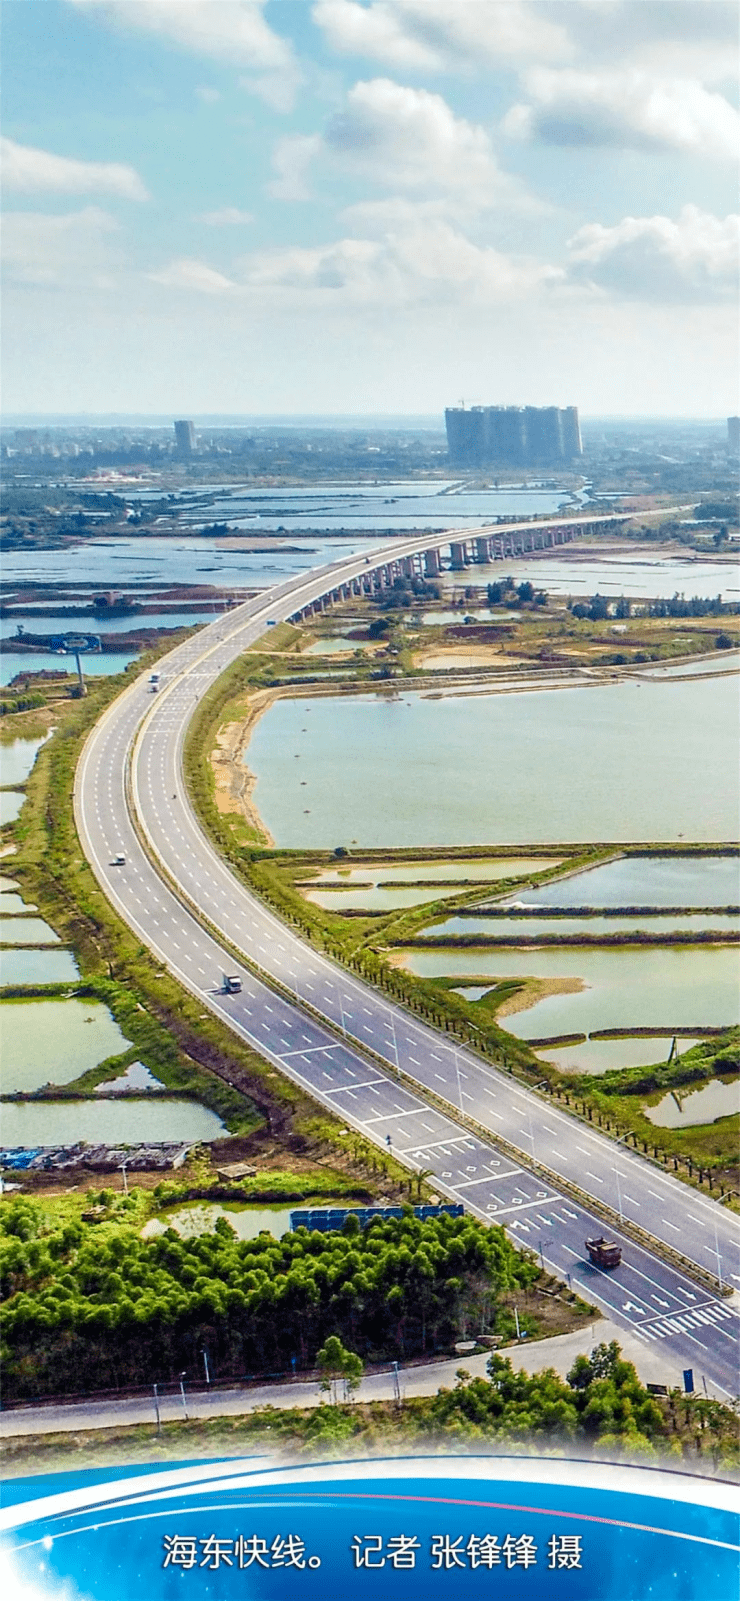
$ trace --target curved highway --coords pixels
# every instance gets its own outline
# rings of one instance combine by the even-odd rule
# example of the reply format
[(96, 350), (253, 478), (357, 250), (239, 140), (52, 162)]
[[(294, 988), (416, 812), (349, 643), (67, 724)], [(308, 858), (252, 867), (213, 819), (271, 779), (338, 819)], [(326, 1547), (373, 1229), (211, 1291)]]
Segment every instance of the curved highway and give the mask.
[[(405, 540), (294, 578), (211, 623), (160, 661), (161, 689), (152, 697), (145, 677), (136, 680), (108, 709), (88, 738), (76, 775), (75, 808), (79, 836), (99, 882), (120, 914), (172, 974), (264, 1057), (345, 1122), (416, 1170), (429, 1169), (438, 1188), (479, 1217), (498, 1222), (590, 1300), (646, 1341), (663, 1342), (668, 1383), (677, 1383), (681, 1367), (692, 1366), (721, 1397), (738, 1391), (738, 1305), (713, 1296), (655, 1252), (625, 1237), (623, 1265), (608, 1275), (584, 1262), (583, 1238), (604, 1228), (571, 1187), (613, 1209), (615, 1226), (623, 1216), (736, 1291), (740, 1288), (740, 1220), (661, 1170), (565, 1113), (427, 1025), (306, 945), (235, 878), (205, 836), (187, 800), (182, 773), (182, 744), (196, 700), (271, 621), (292, 617), (332, 594), (450, 541), (450, 534)], [(242, 992), (227, 996), (221, 989), (223, 972), (240, 973)], [(454, 1120), (460, 1110), (477, 1124), (474, 1134)]]

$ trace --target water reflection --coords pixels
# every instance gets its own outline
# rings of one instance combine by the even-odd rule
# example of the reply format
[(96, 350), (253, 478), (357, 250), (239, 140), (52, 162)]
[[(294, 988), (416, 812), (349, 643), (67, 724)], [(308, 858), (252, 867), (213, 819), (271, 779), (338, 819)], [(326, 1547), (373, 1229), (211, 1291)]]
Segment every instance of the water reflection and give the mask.
[(712, 1122), (719, 1118), (740, 1113), (740, 1082), (736, 1079), (730, 1082), (714, 1080), (701, 1089), (688, 1093), (681, 1089), (669, 1093), (655, 1105), (644, 1105), (642, 1109), (649, 1120), (657, 1126), (671, 1128), (687, 1127)]
[(2, 1136), (4, 1145), (29, 1147), (64, 1145), (80, 1142), (108, 1145), (183, 1142), (210, 1142), (226, 1134), (225, 1126), (214, 1112), (194, 1102), (172, 1098), (157, 1101), (153, 1096), (141, 1101), (119, 1098), (66, 1102), (4, 1102), (2, 1109)]
[[(596, 1075), (626, 1068), (650, 1066), (667, 1061), (673, 1039), (662, 1036), (600, 1040), (589, 1039), (581, 1043), (538, 1052), (539, 1056), (549, 1061), (561, 1072), (588, 1073)], [(681, 1036), (677, 1042), (680, 1056), (699, 1042), (696, 1038)]]
[(0, 950), (0, 985), (7, 986), (68, 983), (79, 978), (79, 971), (73, 953), (65, 949), (34, 949)]
[(576, 992), (547, 994), (526, 1009), (498, 1017), (504, 1028), (524, 1039), (545, 1038), (574, 1033), (586, 1034), (608, 1028), (654, 1028), (731, 1026), (740, 1019), (740, 982), (736, 949), (731, 946), (702, 946), (646, 947), (513, 949), (427, 952), (415, 949), (405, 953), (404, 966), (423, 977), (491, 974), (491, 978), (534, 977), (549, 981), (565, 980), (584, 986)]
[(520, 892), (501, 904), (512, 906), (554, 906), (561, 907), (588, 906), (608, 908), (633, 905), (662, 907), (699, 906), (724, 906), (740, 902), (740, 855), (707, 856), (626, 857), (591, 868), (558, 881)]
[[(658, 683), (623, 681), (588, 688), (546, 689), (431, 701), (405, 688), (403, 693), (316, 698), (307, 721), (301, 699), (281, 699), (271, 706), (256, 727), (246, 756), (256, 777), (254, 803), (280, 847), (329, 848), (357, 841), (366, 847), (570, 841), (686, 839), (725, 840), (735, 837), (740, 799), (737, 760), (738, 681), (732, 678)], [(730, 892), (718, 904), (737, 899)]]
[(33, 945), (37, 946), (59, 944), (59, 937), (41, 918), (17, 916), (7, 917), (0, 916), (0, 942), (9, 945)]
[(278, 1239), (290, 1230), (290, 1212), (297, 1203), (292, 1203), (291, 1208), (274, 1208), (239, 1206), (224, 1206), (217, 1203), (196, 1203), (164, 1214), (161, 1218), (150, 1219), (142, 1230), (142, 1237), (147, 1238), (163, 1234), (167, 1228), (172, 1228), (184, 1238), (191, 1238), (201, 1234), (212, 1233), (219, 1218), (225, 1218), (241, 1240), (256, 1239), (260, 1232), (267, 1231)]
[[(106, 1007), (97, 1001), (76, 999), (4, 1000), (0, 1005), (0, 1029), (2, 1036), (3, 1075), (2, 1084), (4, 1094), (34, 1091), (48, 1082), (64, 1086), (108, 1057), (121, 1054), (130, 1045)], [(6, 1143), (13, 1143), (4, 1128), (3, 1137)], [(3, 1111), (4, 1122), (7, 1106)]]

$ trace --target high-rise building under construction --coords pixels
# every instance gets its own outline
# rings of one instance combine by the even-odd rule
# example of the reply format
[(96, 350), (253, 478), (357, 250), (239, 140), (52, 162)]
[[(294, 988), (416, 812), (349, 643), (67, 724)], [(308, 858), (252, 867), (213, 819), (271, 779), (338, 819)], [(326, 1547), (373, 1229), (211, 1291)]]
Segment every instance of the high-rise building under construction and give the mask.
[(463, 407), (446, 410), (445, 416), (449, 455), (454, 463), (461, 466), (511, 465), (528, 466), (556, 465), (570, 461), (583, 454), (577, 408), (475, 406), (468, 409)]

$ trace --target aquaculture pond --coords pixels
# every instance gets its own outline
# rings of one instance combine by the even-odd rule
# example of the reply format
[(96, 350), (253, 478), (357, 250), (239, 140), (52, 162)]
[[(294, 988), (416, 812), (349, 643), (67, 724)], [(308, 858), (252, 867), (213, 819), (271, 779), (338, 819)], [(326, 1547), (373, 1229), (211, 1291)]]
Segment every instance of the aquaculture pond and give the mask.
[[(0, 915), (0, 943), (7, 945), (20, 945), (41, 946), (59, 944), (59, 936), (40, 918), (14, 915), (9, 917)], [(4, 910), (0, 901), (0, 911)]]
[(684, 682), (619, 681), (586, 688), (542, 689), (431, 701), (415, 692), (315, 698), (308, 713), (301, 697), (277, 700), (257, 724), (245, 759), (256, 776), (254, 803), (280, 847), (302, 848), (348, 846), (385, 847), (475, 843), (679, 839), (725, 840), (735, 838), (740, 800), (740, 777), (737, 764), (738, 680), (702, 678)]
[(355, 883), (389, 884), (438, 883), (443, 884), (459, 882), (482, 883), (542, 872), (559, 865), (561, 858), (513, 857), (495, 858), (453, 858), (446, 860), (433, 859), (428, 861), (413, 860), (388, 866), (370, 862), (359, 862), (350, 867), (343, 866), (321, 870), (309, 879), (302, 881), (303, 887), (335, 884), (348, 887)]
[(30, 773), (39, 750), (45, 742), (45, 737), (32, 739), (19, 739), (0, 743), (0, 785), (9, 786), (25, 782)]
[(222, 1137), (226, 1132), (225, 1126), (215, 1113), (194, 1101), (176, 1098), (135, 1100), (119, 1096), (94, 1100), (14, 1102), (5, 1102), (2, 1107), (2, 1140), (5, 1147), (23, 1146), (28, 1147), (64, 1145), (80, 1142), (108, 1145), (183, 1142), (208, 1142)]
[(35, 904), (25, 902), (16, 887), (6, 889), (3, 884), (11, 881), (0, 881), (0, 917), (7, 917), (12, 915), (36, 912), (38, 909)]
[[(672, 1047), (673, 1037), (653, 1036), (649, 1037), (632, 1037), (605, 1040), (591, 1039), (555, 1049), (550, 1046), (537, 1052), (539, 1056), (549, 1061), (562, 1072), (601, 1074), (610, 1071), (634, 1067), (650, 1066), (667, 1061)], [(683, 1054), (699, 1041), (695, 1038), (683, 1036), (677, 1040), (679, 1055)]]
[[(33, 1091), (48, 1083), (66, 1085), (105, 1059), (124, 1052), (130, 1045), (106, 1007), (95, 1000), (73, 999), (4, 1000), (0, 1005), (0, 1033), (3, 1059), (2, 1086), (4, 1094)], [(4, 1143), (10, 1143), (4, 1130)], [(4, 1107), (3, 1120), (8, 1109)]]
[(740, 904), (740, 855), (736, 854), (688, 856), (623, 857), (530, 889), (520, 891), (498, 903), (505, 906), (569, 908), (579, 906), (599, 908), (639, 906), (643, 907), (718, 907)]
[(702, 674), (718, 672), (740, 671), (740, 652), (729, 650), (714, 653), (707, 659), (694, 662), (688, 661), (674, 663), (670, 665), (654, 665), (650, 667), (641, 667), (639, 672), (649, 672), (651, 676), (659, 677)]
[(9, 986), (65, 983), (79, 978), (79, 971), (73, 953), (68, 950), (47, 948), (38, 949), (0, 949), (0, 985)]
[(734, 1079), (728, 1082), (716, 1079), (711, 1081), (701, 1089), (686, 1093), (682, 1090), (669, 1092), (656, 1105), (645, 1105), (642, 1109), (650, 1121), (658, 1127), (678, 1128), (710, 1123), (720, 1118), (740, 1114), (740, 1081)]
[(305, 894), (307, 900), (323, 909), (330, 911), (366, 910), (373, 912), (388, 912), (455, 895), (460, 892), (453, 887), (429, 886), (425, 888), (402, 888), (379, 885), (362, 890), (359, 886), (355, 889), (328, 888), (320, 891), (311, 890)]
[(427, 926), (423, 935), (438, 939), (483, 936), (487, 939), (536, 938), (553, 941), (560, 937), (577, 938), (606, 937), (619, 934), (641, 934), (660, 937), (668, 934), (688, 937), (695, 932), (740, 935), (740, 916), (718, 912), (649, 916), (599, 916), (565, 917), (509, 916), (503, 917), (455, 916)]
[(25, 798), (23, 792), (4, 790), (0, 792), (0, 826), (14, 822), (19, 815)]
[(323, 656), (337, 654), (352, 654), (355, 650), (367, 648), (369, 641), (355, 640), (339, 635), (332, 635), (315, 641), (302, 652), (302, 656)]
[(416, 948), (405, 953), (404, 966), (423, 977), (490, 974), (492, 978), (530, 977), (573, 986), (568, 992), (550, 993), (523, 1010), (498, 1017), (503, 1027), (524, 1040), (611, 1029), (731, 1026), (740, 1020), (740, 974), (737, 952), (733, 946), (700, 946), (646, 947), (511, 949), (424, 952)]
[(499, 560), (492, 564), (468, 567), (464, 573), (445, 572), (441, 580), (446, 591), (465, 584), (485, 585), (508, 576), (516, 583), (531, 581), (535, 587), (556, 595), (567, 595), (576, 600), (597, 594), (607, 597), (624, 597), (636, 601), (647, 598), (671, 598), (674, 594), (711, 599), (720, 594), (727, 603), (740, 599), (740, 578), (736, 564), (657, 553), (652, 555), (626, 550), (614, 550), (604, 555), (587, 554), (574, 542), (567, 555), (542, 555)]
[(170, 1211), (157, 1218), (149, 1220), (141, 1232), (144, 1238), (160, 1235), (171, 1227), (184, 1238), (191, 1238), (200, 1234), (213, 1232), (218, 1218), (225, 1218), (240, 1239), (246, 1240), (254, 1239), (265, 1230), (278, 1239), (290, 1230), (290, 1212), (301, 1203), (293, 1202), (289, 1208), (267, 1208), (263, 1206), (234, 1205), (226, 1206), (216, 1203), (204, 1203), (200, 1202)]
[[(57, 670), (70, 672), (76, 676), (75, 657), (61, 657), (50, 650), (22, 652), (0, 652), (0, 685), (6, 687), (20, 674), (34, 673), (42, 671)], [(122, 672), (139, 654), (134, 650), (99, 653), (95, 652), (85, 655), (83, 659), (83, 672), (85, 676), (104, 676)]]

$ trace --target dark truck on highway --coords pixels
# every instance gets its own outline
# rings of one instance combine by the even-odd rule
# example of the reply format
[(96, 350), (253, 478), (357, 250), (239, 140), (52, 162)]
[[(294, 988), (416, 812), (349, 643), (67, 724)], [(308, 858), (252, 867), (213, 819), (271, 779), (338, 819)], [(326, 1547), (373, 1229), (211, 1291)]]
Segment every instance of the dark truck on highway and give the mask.
[(601, 1236), (584, 1241), (592, 1264), (603, 1269), (610, 1269), (618, 1267), (621, 1262), (621, 1247)]

